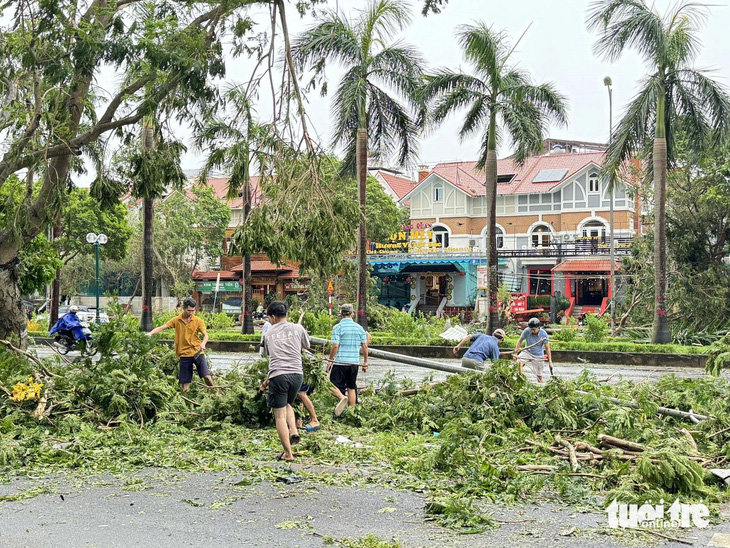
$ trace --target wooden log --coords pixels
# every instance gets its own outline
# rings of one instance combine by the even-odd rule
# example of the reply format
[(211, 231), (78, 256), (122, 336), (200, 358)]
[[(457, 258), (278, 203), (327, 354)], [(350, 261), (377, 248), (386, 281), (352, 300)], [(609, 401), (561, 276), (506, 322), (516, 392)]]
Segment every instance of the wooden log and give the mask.
[(538, 471), (554, 471), (559, 467), (552, 465), (519, 465), (515, 468), (519, 471), (531, 472)]
[(600, 434), (598, 437), (599, 442), (603, 445), (604, 443), (610, 445), (630, 451), (639, 452), (646, 451), (647, 447), (637, 443), (617, 438), (603, 434)]
[(578, 460), (577, 460), (575, 447), (568, 441), (557, 435), (556, 440), (562, 446), (567, 448), (569, 454), (569, 458), (571, 463), (571, 467), (573, 472), (577, 472), (578, 468)]
[(601, 455), (603, 451), (602, 450), (591, 445), (585, 442), (579, 441), (574, 443), (576, 450), (586, 450), (597, 455)]

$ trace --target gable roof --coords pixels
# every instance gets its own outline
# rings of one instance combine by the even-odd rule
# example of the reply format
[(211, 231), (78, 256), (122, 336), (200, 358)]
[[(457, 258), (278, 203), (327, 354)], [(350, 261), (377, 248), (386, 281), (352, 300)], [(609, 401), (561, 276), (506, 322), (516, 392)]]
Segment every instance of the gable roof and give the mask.
[[(211, 187), (215, 196), (222, 201), (225, 201), (230, 208), (240, 208), (244, 205), (241, 197), (237, 197), (230, 200), (226, 198), (228, 190), (229, 177), (216, 177), (214, 178), (207, 178), (205, 186)], [(251, 176), (251, 185), (253, 201), (252, 206), (259, 201), (261, 194), (259, 187), (260, 176)], [(186, 193), (187, 197), (193, 199), (192, 189), (201, 183), (195, 180), (191, 186), (187, 188)]]
[[(528, 157), (522, 166), (516, 164), (512, 158), (498, 159), (497, 166), (498, 176), (515, 174), (510, 183), (500, 183), (497, 187), (497, 195), (508, 195), (542, 193), (553, 189), (589, 165), (601, 166), (604, 158), (604, 153), (583, 153), (559, 154)], [(436, 175), (464, 192), (470, 197), (486, 196), (485, 175), (482, 170), (478, 170), (476, 161), (468, 162), (450, 162), (437, 164), (431, 171), (431, 175)], [(545, 182), (535, 182), (539, 173), (550, 170), (554, 173), (563, 172), (562, 178)], [(430, 175), (413, 189), (426, 182)]]
[(413, 189), (417, 184), (415, 181), (394, 175), (383, 170), (378, 170), (373, 173), (375, 177), (379, 176), (382, 180), (393, 192), (396, 195), (398, 202)]

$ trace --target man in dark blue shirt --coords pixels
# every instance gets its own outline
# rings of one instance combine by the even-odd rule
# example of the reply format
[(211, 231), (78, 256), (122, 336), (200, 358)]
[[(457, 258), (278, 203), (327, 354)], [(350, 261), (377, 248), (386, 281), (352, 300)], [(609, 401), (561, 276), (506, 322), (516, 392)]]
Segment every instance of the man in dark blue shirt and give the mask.
[(457, 354), (462, 345), (469, 341), (473, 343), (468, 349), (462, 359), (462, 366), (466, 368), (475, 369), (483, 369), (485, 360), (489, 360), (493, 361), (499, 359), (500, 354), (498, 345), (505, 337), (505, 332), (501, 329), (496, 329), (490, 337), (490, 335), (477, 333), (467, 336), (462, 340), (458, 344), (453, 350), (454, 354)]

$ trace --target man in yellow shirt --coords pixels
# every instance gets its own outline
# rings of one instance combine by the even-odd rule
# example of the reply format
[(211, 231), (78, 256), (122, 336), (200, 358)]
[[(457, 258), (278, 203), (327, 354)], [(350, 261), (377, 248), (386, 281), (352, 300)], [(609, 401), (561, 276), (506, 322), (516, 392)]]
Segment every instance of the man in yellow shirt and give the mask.
[[(198, 317), (194, 316), (197, 304), (192, 298), (186, 298), (183, 303), (183, 312), (163, 325), (156, 328), (149, 332), (148, 336), (153, 336), (169, 328), (176, 330), (174, 339), (176, 355), (179, 360), (179, 383), (183, 392), (188, 391), (193, 378), (193, 364), (195, 364), (199, 377), (203, 379), (208, 386), (214, 386), (204, 353), (208, 339), (205, 323)], [(199, 337), (199, 333), (203, 334), (202, 342)]]

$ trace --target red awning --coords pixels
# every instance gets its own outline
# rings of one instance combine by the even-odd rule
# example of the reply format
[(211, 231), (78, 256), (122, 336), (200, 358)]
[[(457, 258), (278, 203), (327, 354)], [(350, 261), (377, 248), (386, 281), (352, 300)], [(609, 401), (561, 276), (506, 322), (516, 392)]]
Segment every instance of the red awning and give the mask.
[[(552, 272), (610, 272), (610, 259), (569, 259), (564, 261), (552, 268)], [(615, 270), (620, 270), (620, 263), (616, 262), (615, 265)]]

